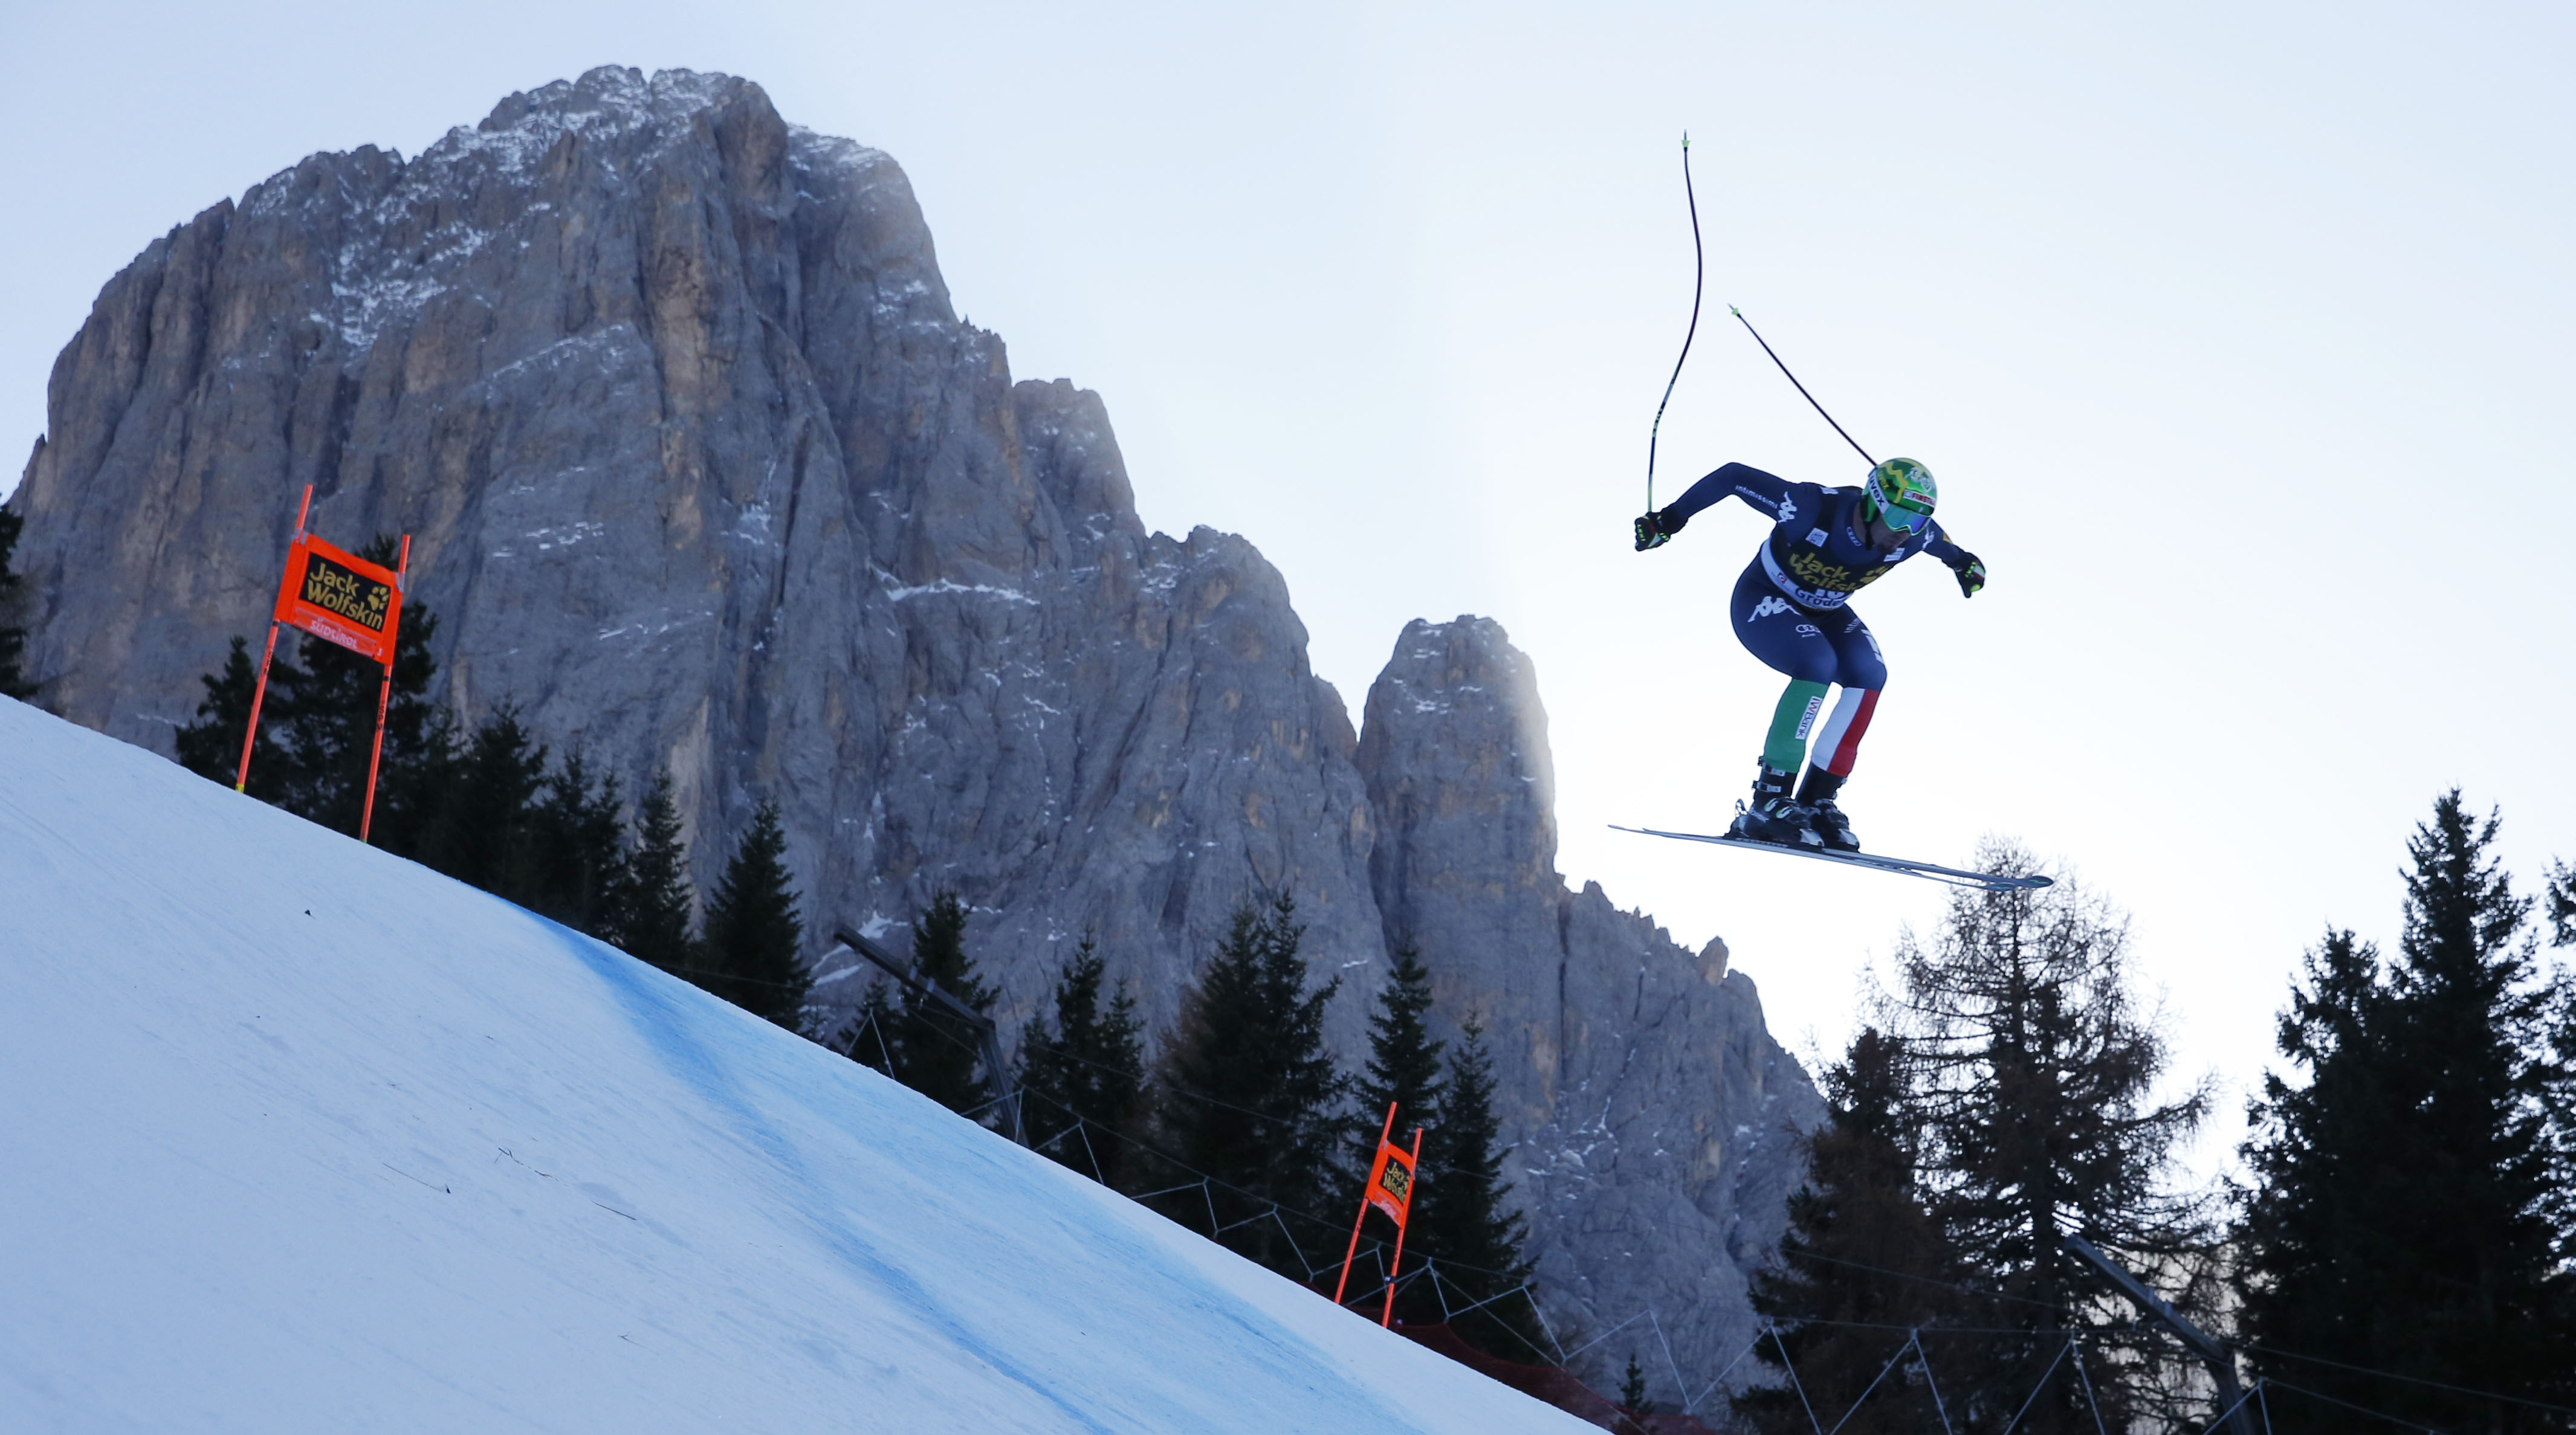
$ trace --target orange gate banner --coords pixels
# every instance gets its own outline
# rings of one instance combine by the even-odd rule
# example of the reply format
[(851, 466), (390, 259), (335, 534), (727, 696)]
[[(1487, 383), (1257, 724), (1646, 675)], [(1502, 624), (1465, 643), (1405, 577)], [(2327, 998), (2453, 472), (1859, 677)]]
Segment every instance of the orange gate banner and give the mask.
[(394, 660), (401, 604), (400, 582), (395, 572), (351, 554), (309, 534), (299, 534), (292, 543), (274, 614), (275, 621), (298, 628), (389, 667)]
[(1392, 1218), (1401, 1233), (1407, 1221), (1414, 1174), (1414, 1157), (1382, 1137), (1372, 1168), (1365, 1199)]

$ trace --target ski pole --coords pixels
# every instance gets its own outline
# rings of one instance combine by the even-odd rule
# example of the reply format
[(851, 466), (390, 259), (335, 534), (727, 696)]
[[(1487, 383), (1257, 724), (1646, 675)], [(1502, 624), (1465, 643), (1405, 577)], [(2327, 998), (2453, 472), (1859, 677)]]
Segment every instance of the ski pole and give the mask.
[(1756, 340), (1798, 391), (1835, 430), (1850, 445), (1875, 467), (1878, 462), (1850, 436), (1813, 397), (1795, 377), (1785, 364), (1736, 307), (1730, 304), (1729, 310)]
[(1688, 163), (1688, 141), (1686, 131), (1682, 138), (1682, 158), (1686, 195), (1694, 239), (1695, 269), (1694, 296), (1689, 325), (1681, 352), (1658, 407), (1650, 434), (1650, 444), (1646, 488), (1646, 513), (1653, 513), (1652, 493), (1657, 441), (1661, 420), (1695, 334), (1704, 285), (1704, 251)]

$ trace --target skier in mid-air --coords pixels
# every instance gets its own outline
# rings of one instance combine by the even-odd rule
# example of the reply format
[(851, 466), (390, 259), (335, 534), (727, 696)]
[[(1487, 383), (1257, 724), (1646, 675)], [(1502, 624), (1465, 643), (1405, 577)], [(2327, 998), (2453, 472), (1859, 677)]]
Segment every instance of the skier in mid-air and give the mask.
[[(1888, 673), (1878, 643), (1849, 602), (1851, 595), (1916, 553), (1928, 553), (1951, 568), (1965, 597), (1982, 589), (1986, 571), (1976, 556), (1954, 545), (1932, 517), (1937, 495), (1931, 473), (1914, 459), (1894, 458), (1875, 464), (1857, 488), (1794, 483), (1741, 463), (1729, 463), (1702, 478), (1672, 504), (1634, 520), (1636, 550), (1659, 548), (1682, 530), (1690, 517), (1734, 494), (1773, 518), (1775, 526), (1735, 585), (1729, 607), (1736, 636), (1757, 658), (1790, 678), (1770, 726), (1751, 800), (1730, 827), (1730, 836), (1806, 849), (1857, 852), (1860, 847), (1835, 799), (1851, 772), (1856, 750), (1870, 722)], [(1836, 684), (1844, 691), (1820, 730), (1801, 785), (1797, 777), (1828, 688)]]

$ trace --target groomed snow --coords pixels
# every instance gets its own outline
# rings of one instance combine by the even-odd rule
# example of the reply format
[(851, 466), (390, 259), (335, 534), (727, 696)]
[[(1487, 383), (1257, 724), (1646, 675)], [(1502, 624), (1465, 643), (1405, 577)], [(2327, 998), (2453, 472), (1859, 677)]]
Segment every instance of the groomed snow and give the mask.
[(0, 1429), (15, 1431), (882, 1431), (1499, 1432), (1591, 1429), (1372, 1326), (893, 1084), (567, 929), (191, 776), (167, 761), (0, 698)]

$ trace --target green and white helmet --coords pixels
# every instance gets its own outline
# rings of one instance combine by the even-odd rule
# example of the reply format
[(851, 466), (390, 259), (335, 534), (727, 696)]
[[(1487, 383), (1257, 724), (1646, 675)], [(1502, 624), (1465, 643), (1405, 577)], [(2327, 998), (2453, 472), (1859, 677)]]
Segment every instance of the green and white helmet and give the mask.
[(1863, 518), (1884, 520), (1890, 528), (1905, 534), (1918, 534), (1928, 529), (1937, 500), (1937, 489), (1932, 475), (1923, 464), (1908, 458), (1893, 458), (1879, 463), (1869, 472), (1864, 487)]

